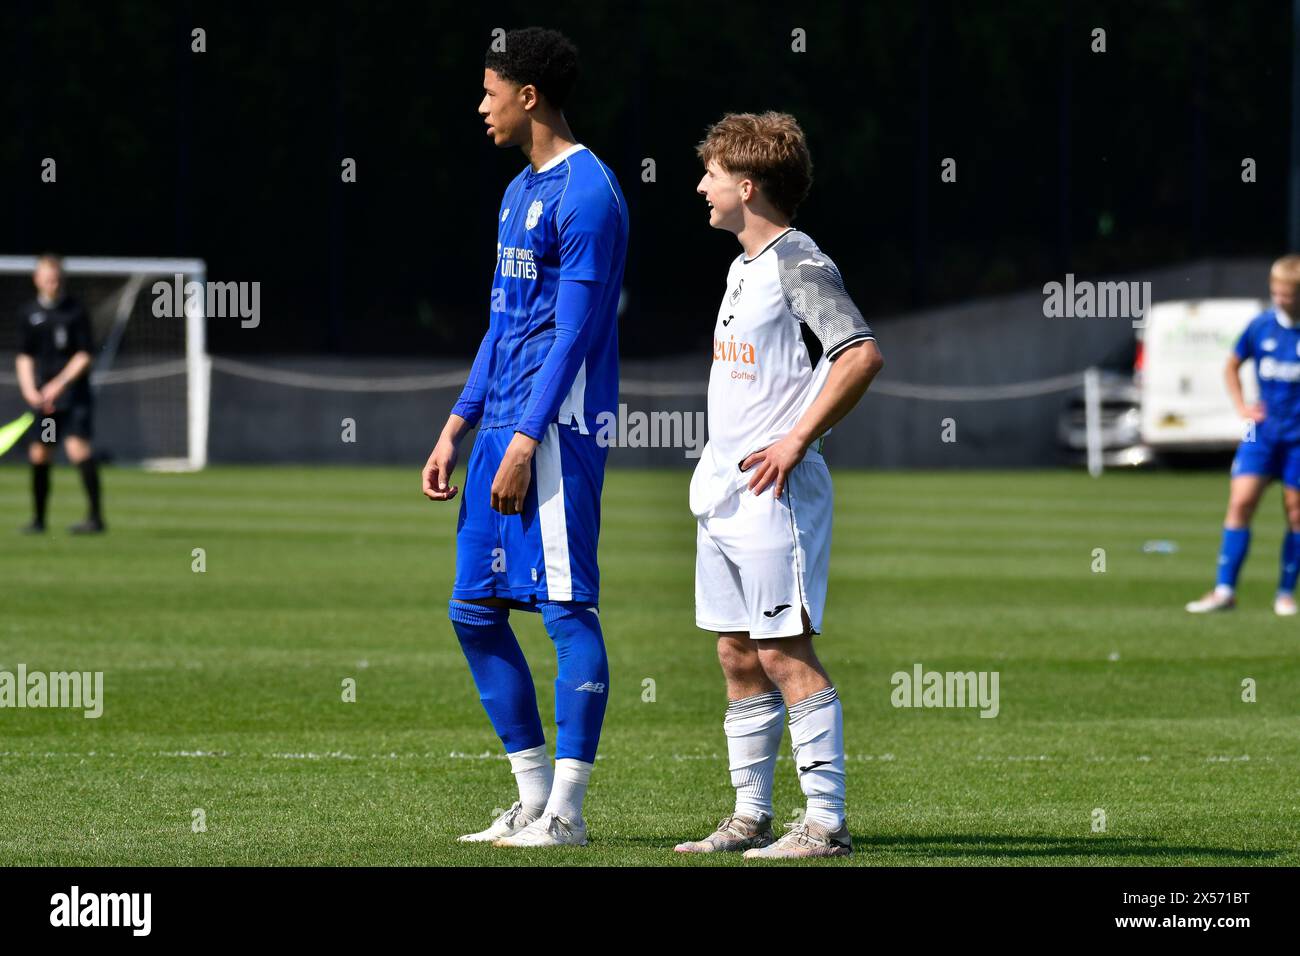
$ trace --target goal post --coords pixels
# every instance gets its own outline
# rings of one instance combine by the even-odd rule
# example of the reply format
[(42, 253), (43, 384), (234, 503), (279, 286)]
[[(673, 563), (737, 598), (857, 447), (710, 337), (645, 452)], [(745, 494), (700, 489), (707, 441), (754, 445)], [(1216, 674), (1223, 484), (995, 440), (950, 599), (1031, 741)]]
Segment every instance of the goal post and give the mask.
[[(206, 286), (206, 264), (202, 259), (68, 256), (62, 258), (65, 292), (81, 301), (91, 317), (96, 353), (90, 381), (102, 414), (107, 411), (110, 421), (97, 420), (97, 433), (109, 435), (115, 457), (140, 462), (144, 467), (162, 470), (200, 470), (207, 465), (211, 365), (206, 346), (205, 295), (184, 295), (184, 320), (155, 314), (155, 283)], [(34, 255), (0, 255), (0, 351), (15, 350), (17, 311), (35, 296), (30, 279), (38, 258)], [(16, 385), (11, 366), (0, 370), (0, 385)]]

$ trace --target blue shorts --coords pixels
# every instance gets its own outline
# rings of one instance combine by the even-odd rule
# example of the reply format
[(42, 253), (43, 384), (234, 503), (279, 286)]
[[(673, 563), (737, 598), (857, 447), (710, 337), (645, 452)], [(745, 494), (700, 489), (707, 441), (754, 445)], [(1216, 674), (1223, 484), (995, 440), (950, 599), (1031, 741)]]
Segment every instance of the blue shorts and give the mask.
[(1280, 478), (1287, 487), (1300, 488), (1300, 442), (1264, 438), (1257, 434), (1256, 441), (1241, 441), (1230, 471), (1232, 477), (1252, 475)]
[(491, 487), (505, 451), (516, 434), (513, 427), (480, 429), (469, 457), (457, 528), (456, 576), (451, 598), (462, 600), (497, 597), (533, 604), (544, 601), (573, 601), (597, 606), (599, 591), (597, 555), (602, 487), (608, 448), (570, 426), (551, 422), (532, 458), (531, 477), (522, 514), (505, 516), (491, 508)]

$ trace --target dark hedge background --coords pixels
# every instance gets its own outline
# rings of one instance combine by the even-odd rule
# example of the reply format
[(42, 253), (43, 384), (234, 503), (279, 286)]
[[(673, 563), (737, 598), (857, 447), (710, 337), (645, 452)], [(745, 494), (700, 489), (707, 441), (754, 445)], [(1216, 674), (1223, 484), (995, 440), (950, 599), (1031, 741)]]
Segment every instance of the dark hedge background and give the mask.
[[(469, 356), (486, 326), (497, 204), (523, 156), (491, 147), (475, 112), (490, 30), (538, 24), (564, 29), (581, 48), (584, 74), (567, 114), (577, 135), (617, 171), (631, 207), (632, 232), (621, 348), (626, 357), (706, 349), (725, 266), (738, 249), (732, 237), (707, 229), (693, 148), (708, 123), (727, 110), (783, 109), (797, 114), (810, 137), (817, 183), (798, 221), (839, 264), (868, 317), (1038, 285), (1071, 270), (1082, 275), (1147, 267), (1207, 255), (1277, 255), (1285, 244), (1292, 26), (1287, 2), (910, 2), (711, 5), (685, 2), (423, 3), (83, 3), (18, 1), (3, 8), (0, 162), (0, 252), (200, 256), (215, 280), (261, 281), (264, 321), (256, 331), (214, 322), (209, 345), (215, 353), (326, 352), (341, 354)], [(58, 162), (58, 183), (40, 183), (40, 162), (47, 155)], [(939, 183), (940, 159), (957, 159), (958, 183)], [(1258, 161), (1258, 183), (1242, 184), (1240, 163), (1247, 155)], [(340, 160), (357, 159), (359, 182), (340, 183)], [(190, 53), (190, 29), (207, 30), (207, 53)], [(1106, 29), (1108, 53), (1090, 53), (1092, 28)], [(791, 52), (791, 29), (807, 30), (807, 53)], [(657, 182), (640, 180), (644, 158), (656, 160)]]

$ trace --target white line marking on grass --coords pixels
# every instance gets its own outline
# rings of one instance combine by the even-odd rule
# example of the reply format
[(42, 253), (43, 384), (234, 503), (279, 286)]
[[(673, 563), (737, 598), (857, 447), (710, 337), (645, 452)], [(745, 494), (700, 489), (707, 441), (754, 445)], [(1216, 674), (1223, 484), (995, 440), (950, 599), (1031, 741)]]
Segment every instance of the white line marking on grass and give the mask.
[(499, 759), (504, 760), (509, 758), (503, 753), (495, 753), (488, 750), (478, 754), (474, 754), (458, 751), (452, 751), (447, 755), (453, 759)]
[(161, 752), (155, 756), (182, 757), (202, 758), (205, 757), (222, 757), (230, 755), (224, 751), (199, 751), (183, 751)]
[(1049, 761), (1055, 759), (1047, 755), (1009, 755), (999, 756), (977, 755), (974, 759), (977, 761), (1018, 762), (1041, 761)]
[[(473, 753), (460, 751), (352, 754), (344, 751), (314, 752), (241, 752), (193, 750), (116, 752), (108, 751), (73, 752), (0, 750), (0, 758), (39, 759), (74, 759), (101, 758), (118, 759), (147, 758), (296, 760), (411, 760), (436, 761), (441, 759), (464, 760), (508, 760), (505, 754), (488, 751)], [(1149, 755), (1112, 755), (1054, 756), (1045, 754), (1029, 755), (998, 755), (976, 754), (969, 758), (976, 762), (1070, 762), (1080, 760), (1089, 763), (1139, 762), (1148, 763), (1157, 759), (1183, 760)], [(1209, 755), (1195, 760), (1214, 763), (1273, 762), (1272, 756), (1253, 757), (1248, 754), (1236, 755)], [(727, 756), (717, 753), (685, 754), (675, 753), (667, 756), (674, 761), (723, 761)], [(877, 754), (845, 754), (846, 761), (865, 762), (893, 762), (899, 759), (892, 753)], [(631, 758), (652, 761), (658, 756), (653, 752)], [(597, 755), (597, 760), (620, 759), (616, 756)], [(792, 760), (793, 756), (782, 754), (777, 756), (778, 760)]]
[[(892, 761), (896, 759), (892, 752), (878, 755), (868, 754), (846, 754), (844, 758), (848, 761)], [(709, 754), (672, 754), (671, 759), (678, 761), (709, 760), (719, 760), (726, 759), (725, 755), (721, 755), (717, 753)], [(779, 761), (792, 760), (793, 756), (780, 754), (775, 758)], [(653, 754), (647, 755), (646, 759), (653, 759)]]

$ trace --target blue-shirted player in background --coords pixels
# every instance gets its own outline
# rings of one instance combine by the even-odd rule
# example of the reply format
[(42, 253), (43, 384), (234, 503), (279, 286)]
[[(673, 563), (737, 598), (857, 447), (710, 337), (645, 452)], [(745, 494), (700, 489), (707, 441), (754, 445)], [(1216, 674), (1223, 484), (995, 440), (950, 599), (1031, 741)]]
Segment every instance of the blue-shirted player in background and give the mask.
[[(526, 847), (586, 844), (582, 804), (596, 752), (608, 694), (608, 665), (598, 614), (597, 543), (606, 448), (597, 441), (597, 416), (618, 410), (617, 312), (629, 229), (625, 201), (613, 173), (574, 137), (561, 110), (577, 76), (577, 49), (559, 32), (532, 28), (505, 33), (503, 50), (487, 53), (481, 114), (496, 147), (518, 146), (530, 163), (507, 187), (498, 214), (498, 246), (489, 325), (464, 388), (423, 471), (423, 492), (434, 501), (447, 501), (458, 493), (451, 481), (461, 438), (477, 424), (478, 434), (470, 454), (458, 521), (456, 573), (449, 614), (489, 718), (506, 750), (520, 798), (486, 830), (461, 837), (462, 841)], [(510, 608), (539, 612), (557, 651), (555, 768), (549, 763), (531, 672), (508, 622)]]
[[(1288, 255), (1277, 260), (1270, 269), (1269, 286), (1273, 306), (1252, 320), (1239, 339), (1225, 369), (1229, 394), (1242, 417), (1253, 423), (1239, 447), (1231, 469), (1230, 495), (1224, 526), (1216, 586), (1202, 598), (1186, 605), (1187, 612), (1202, 613), (1234, 609), (1237, 579), (1250, 547), (1250, 521), (1267, 486), (1274, 477), (1282, 480), (1287, 527), (1281, 557), (1281, 572), (1273, 608), (1278, 615), (1296, 615), (1297, 607), (1294, 593), (1300, 568), (1300, 328), (1295, 310), (1300, 303), (1300, 255)], [(1245, 403), (1238, 374), (1241, 364), (1254, 359), (1259, 388), (1259, 402), (1251, 407)]]

